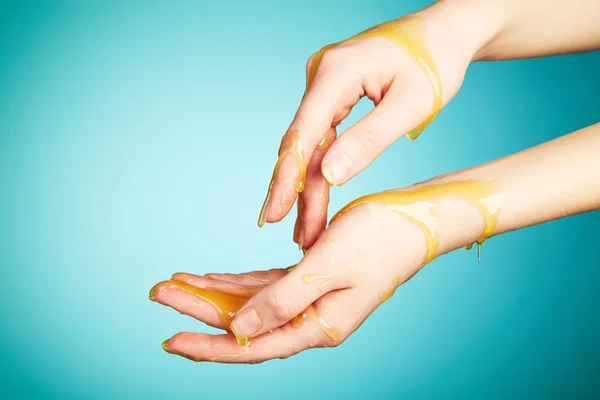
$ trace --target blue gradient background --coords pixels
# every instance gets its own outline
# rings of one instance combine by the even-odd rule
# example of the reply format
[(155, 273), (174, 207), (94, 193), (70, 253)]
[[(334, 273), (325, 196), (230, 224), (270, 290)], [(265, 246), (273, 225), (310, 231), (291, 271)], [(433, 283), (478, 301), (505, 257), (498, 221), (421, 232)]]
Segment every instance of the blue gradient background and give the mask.
[[(0, 2), (0, 266), (2, 275), (0, 397), (49, 399), (206, 398), (464, 398), (597, 397), (599, 393), (600, 264), (597, 257), (599, 213), (582, 215), (503, 235), (486, 243), (479, 266), (473, 253), (459, 251), (440, 258), (405, 285), (338, 349), (310, 351), (287, 360), (253, 366), (198, 364), (163, 353), (159, 343), (180, 330), (207, 331), (202, 324), (147, 300), (148, 288), (176, 271), (205, 272), (265, 269), (287, 265), (300, 259), (291, 240), (292, 219), (259, 231), (255, 225), (281, 137), (292, 117), (303, 91), (305, 59), (322, 45), (424, 6), (428, 1), (361, 1), (258, 2), (106, 2), (102, 1)], [(400, 140), (365, 172), (333, 194), (332, 211), (361, 194), (401, 186), (507, 155), (599, 121), (600, 53), (595, 53), (471, 66), (461, 92), (417, 142)], [(369, 102), (361, 102), (344, 127), (371, 109)]]

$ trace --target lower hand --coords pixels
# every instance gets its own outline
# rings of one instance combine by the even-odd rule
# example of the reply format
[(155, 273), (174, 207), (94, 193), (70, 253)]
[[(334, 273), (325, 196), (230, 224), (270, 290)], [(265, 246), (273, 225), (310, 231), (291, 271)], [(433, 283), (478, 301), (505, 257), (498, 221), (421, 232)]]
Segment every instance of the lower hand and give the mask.
[[(426, 250), (425, 239), (417, 227), (380, 205), (366, 204), (349, 211), (328, 228), (297, 266), (290, 270), (279, 269), (234, 275), (228, 274), (211, 274), (204, 276), (176, 273), (171, 280), (184, 282), (203, 288), (211, 288), (225, 291), (248, 290), (256, 293), (237, 313), (232, 328), (239, 336), (251, 337), (249, 346), (240, 346), (232, 334), (213, 335), (187, 332), (176, 334), (165, 345), (165, 350), (198, 361), (209, 361), (233, 363), (255, 363), (276, 358), (284, 358), (310, 348), (337, 346), (356, 330), (377, 307), (390, 296), (399, 284), (406, 281), (420, 269)], [(217, 328), (225, 329), (216, 311), (207, 303), (178, 288), (165, 285), (153, 293), (154, 300)]]

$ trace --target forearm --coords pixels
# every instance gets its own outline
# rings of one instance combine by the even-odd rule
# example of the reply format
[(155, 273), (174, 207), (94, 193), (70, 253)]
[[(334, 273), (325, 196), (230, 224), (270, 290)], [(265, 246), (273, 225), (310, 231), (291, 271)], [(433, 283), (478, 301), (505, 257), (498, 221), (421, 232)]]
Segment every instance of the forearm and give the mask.
[[(488, 181), (498, 182), (501, 196), (499, 216), (493, 234), (494, 235), (572, 215), (600, 209), (600, 123), (599, 123), (519, 153), (511, 155), (483, 165), (456, 172), (433, 179), (417, 186), (468, 180)], [(470, 205), (457, 203), (440, 206), (440, 253), (444, 253), (469, 244), (477, 240), (483, 229), (483, 219)]]
[(600, 0), (576, 0), (568, 1), (546, 0), (482, 0), (478, 1), (458, 0), (442, 0), (417, 13), (427, 19), (440, 30), (450, 40), (455, 41), (454, 47), (470, 49), (472, 61), (485, 60), (500, 60), (524, 58), (588, 51), (600, 48)]
[[(398, 237), (406, 245), (399, 256), (407, 267), (408, 276), (415, 272), (414, 268), (430, 262), (434, 257), (477, 242), (481, 243), (491, 236), (572, 215), (600, 209), (600, 123), (594, 125), (522, 152), (511, 155), (486, 164), (441, 176), (406, 188), (364, 196), (351, 202), (335, 215), (328, 230), (331, 234), (353, 229), (342, 225), (357, 218), (365, 218), (370, 221), (370, 225), (380, 228), (392, 221), (398, 225), (398, 231), (386, 233), (384, 241), (388, 246), (398, 248)], [(366, 237), (378, 237), (375, 233), (362, 231), (358, 241), (364, 241)], [(339, 220), (345, 221), (341, 225), (333, 222)], [(378, 213), (370, 211), (379, 209), (383, 212)], [(369, 224), (355, 222), (362, 226)], [(422, 235), (415, 233), (420, 230)]]

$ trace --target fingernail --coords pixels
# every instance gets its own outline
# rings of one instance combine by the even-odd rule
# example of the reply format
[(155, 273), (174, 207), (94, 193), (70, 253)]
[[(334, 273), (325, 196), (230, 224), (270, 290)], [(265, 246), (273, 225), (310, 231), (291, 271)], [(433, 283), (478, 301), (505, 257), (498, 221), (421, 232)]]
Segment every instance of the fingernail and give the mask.
[(156, 285), (150, 289), (149, 295), (149, 299), (152, 301), (157, 301), (155, 300), (155, 296), (158, 286), (161, 284), (158, 284)]
[(327, 165), (323, 165), (322, 168), (322, 173), (327, 182), (329, 186), (333, 186), (333, 176), (330, 169)]
[(188, 355), (184, 354), (178, 353), (169, 348), (168, 344), (170, 340), (169, 338), (162, 343), (162, 347), (164, 351), (170, 354), (171, 354), (183, 357), (189, 360), (196, 362), (200, 362), (200, 359), (196, 359)]
[(322, 166), (322, 171), (325, 178), (331, 185), (335, 184), (340, 185), (350, 176), (354, 169), (354, 160), (346, 153), (335, 153), (329, 160), (326, 165)]
[(273, 185), (273, 180), (271, 180), (268, 190), (267, 194), (260, 212), (258, 222), (258, 227), (261, 228), (263, 227), (266, 221), (267, 214), (269, 210), (270, 204), (271, 193)]
[(230, 327), (231, 331), (236, 337), (237, 341), (239, 345), (244, 346), (248, 343), (248, 338), (258, 331), (262, 324), (260, 319), (254, 308), (251, 307), (245, 310), (240, 314), (236, 316)]
[(162, 343), (162, 347), (164, 351), (170, 354), (175, 354), (168, 346), (169, 340), (171, 339), (167, 339)]

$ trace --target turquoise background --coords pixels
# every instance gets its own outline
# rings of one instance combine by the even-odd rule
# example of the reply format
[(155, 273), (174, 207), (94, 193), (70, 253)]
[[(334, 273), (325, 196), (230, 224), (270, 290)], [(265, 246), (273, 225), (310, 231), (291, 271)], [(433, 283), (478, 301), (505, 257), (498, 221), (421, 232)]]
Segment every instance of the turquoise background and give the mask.
[[(176, 272), (242, 271), (287, 266), (301, 257), (291, 240), (293, 218), (258, 231), (256, 221), (280, 141), (302, 96), (305, 59), (321, 46), (424, 6), (427, 1), (361, 1), (245, 2), (92, 1), (0, 2), (0, 224), (1, 316), (0, 397), (10, 399), (253, 398), (470, 398), (599, 397), (600, 341), (600, 264), (597, 257), (599, 212), (582, 215), (499, 236), (485, 244), (479, 266), (473, 252), (458, 251), (438, 259), (405, 285), (340, 348), (309, 351), (291, 358), (252, 366), (197, 363), (163, 353), (159, 343), (180, 330), (207, 331), (203, 324), (147, 300), (149, 287)], [(469, 69), (463, 89), (417, 142), (400, 140), (365, 172), (333, 194), (332, 212), (359, 195), (401, 186), (507, 155), (599, 121), (600, 56), (599, 52), (561, 57), (474, 65)], [(356, 120), (372, 107), (363, 100), (344, 126)]]

